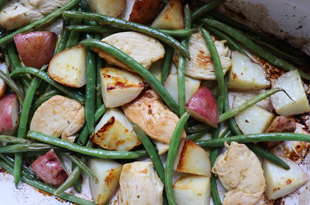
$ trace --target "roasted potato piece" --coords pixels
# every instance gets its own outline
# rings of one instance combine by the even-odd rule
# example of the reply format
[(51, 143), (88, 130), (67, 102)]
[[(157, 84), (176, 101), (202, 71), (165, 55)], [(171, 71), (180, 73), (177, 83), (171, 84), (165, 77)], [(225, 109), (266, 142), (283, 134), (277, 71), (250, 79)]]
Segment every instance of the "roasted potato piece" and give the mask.
[(152, 22), (158, 14), (160, 11), (161, 0), (135, 0), (131, 13), (129, 17), (129, 21), (130, 21), (142, 24), (148, 24)]
[(125, 6), (126, 2), (126, 0), (87, 0), (88, 4), (90, 8), (94, 13), (111, 16), (114, 17), (118, 17), (122, 12)]
[(42, 104), (35, 112), (30, 125), (30, 130), (40, 132), (54, 137), (58, 137), (61, 135), (62, 139), (69, 141), (74, 141), (75, 136), (71, 136), (82, 128), (84, 124), (84, 107), (79, 103), (74, 100), (58, 95), (51, 98)]
[[(157, 40), (151, 37), (135, 32), (130, 31), (128, 32), (123, 32), (114, 34), (102, 39), (102, 41), (110, 44), (116, 47), (126, 53), (138, 62), (147, 69), (151, 66), (152, 63), (164, 57), (165, 53), (165, 50), (162, 44)], [(93, 48), (91, 49), (98, 53), (100, 57), (104, 58), (109, 64), (118, 66), (118, 67), (126, 69), (130, 71), (135, 72), (131, 68), (126, 65), (113, 56), (97, 48)]]
[(20, 114), (19, 107), (19, 102), (17, 97), (16, 94), (9, 94), (0, 98), (0, 132), (6, 130), (11, 130), (15, 128), (18, 125), (19, 121), (19, 112)]
[[(121, 107), (128, 119), (134, 123), (138, 124), (141, 128), (147, 135), (156, 140), (164, 143), (169, 144), (174, 130), (176, 125), (179, 120), (178, 116), (168, 109), (164, 105), (161, 101), (160, 97), (154, 90), (150, 89), (145, 89), (138, 98), (131, 102)], [(182, 138), (186, 137), (185, 130), (182, 133)]]

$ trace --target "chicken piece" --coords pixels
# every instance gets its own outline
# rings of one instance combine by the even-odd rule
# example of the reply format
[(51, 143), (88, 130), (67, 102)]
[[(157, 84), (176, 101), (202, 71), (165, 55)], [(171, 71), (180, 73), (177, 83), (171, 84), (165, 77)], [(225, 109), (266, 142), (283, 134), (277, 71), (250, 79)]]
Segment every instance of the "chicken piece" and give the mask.
[(0, 23), (5, 29), (9, 30), (18, 29), (44, 17), (46, 15), (58, 9), (70, 1), (71, 0), (51, 0), (47, 1), (41, 0), (22, 0), (18, 1), (13, 1), (7, 4), (0, 13)]
[[(124, 32), (113, 34), (101, 40), (104, 42), (110, 44), (121, 50), (130, 56), (147, 69), (151, 66), (152, 63), (164, 57), (165, 53), (165, 50), (162, 44), (157, 40), (151, 37), (135, 32), (130, 31), (128, 32)], [(113, 65), (117, 65), (117, 66), (128, 70), (134, 72), (131, 68), (126, 65), (113, 56), (97, 48), (91, 48), (96, 52), (110, 64)]]
[[(135, 100), (121, 107), (122, 108), (126, 116), (130, 121), (139, 125), (144, 132), (153, 139), (166, 144), (169, 144), (174, 130), (179, 119), (174, 113), (164, 106), (160, 99), (160, 97), (154, 90), (150, 89), (145, 89)], [(182, 133), (182, 138), (187, 137), (184, 129)]]
[(118, 197), (118, 201), (119, 205), (159, 205), (163, 204), (163, 200), (162, 196), (163, 190), (163, 184), (159, 178), (154, 170), (152, 162), (132, 162), (134, 163), (124, 164), (120, 177), (120, 188)]
[[(214, 80), (216, 79), (214, 67), (210, 52), (203, 37), (200, 32), (192, 34), (189, 41), (189, 45), (188, 49), (190, 53), (191, 59), (186, 62), (185, 69), (184, 73), (187, 75), (197, 79), (208, 80)], [(224, 45), (225, 41), (219, 41), (215, 40), (214, 43), (216, 47), (219, 54), (224, 74), (231, 68), (231, 59), (227, 56), (229, 56), (229, 48)], [(179, 62), (179, 53), (175, 52), (173, 59), (177, 66)]]
[(76, 136), (71, 136), (78, 131), (83, 127), (84, 123), (84, 107), (79, 103), (74, 100), (58, 95), (51, 98), (42, 104), (35, 112), (30, 125), (30, 130), (40, 132), (54, 137), (58, 137), (61, 135), (62, 139), (73, 142)]
[[(267, 132), (294, 132), (296, 128), (296, 123), (287, 118), (283, 116), (276, 116), (270, 124), (266, 131)], [(259, 145), (268, 150), (273, 148), (282, 143), (284, 142), (282, 141), (263, 141), (265, 142), (260, 142)]]
[(34, 171), (42, 180), (48, 184), (55, 186), (59, 186), (66, 180), (68, 176), (64, 169), (62, 168), (60, 163), (56, 156), (56, 155), (53, 149), (52, 149), (44, 155), (35, 160), (31, 165), (31, 166)]
[(242, 204), (253, 205), (260, 199), (264, 192), (266, 187), (265, 180), (262, 167), (258, 159), (255, 154), (246, 147), (246, 145), (232, 142), (225, 152), (225, 153), (219, 156), (216, 161), (212, 171), (215, 175), (218, 175), (220, 180), (222, 184), (228, 192), (226, 193), (224, 198), (223, 205), (237, 205)]

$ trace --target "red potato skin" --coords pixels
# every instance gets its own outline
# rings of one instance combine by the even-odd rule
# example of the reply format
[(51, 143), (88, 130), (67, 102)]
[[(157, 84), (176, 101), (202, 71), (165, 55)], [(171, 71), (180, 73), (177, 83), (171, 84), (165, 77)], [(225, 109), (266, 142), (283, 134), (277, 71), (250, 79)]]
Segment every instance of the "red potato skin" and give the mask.
[(14, 109), (14, 106), (18, 106), (18, 99), (16, 95), (17, 94), (9, 94), (7, 95), (6, 95), (1, 98), (0, 99), (0, 132), (13, 129), (18, 123), (19, 122), (13, 122), (12, 117), (12, 113)]
[(18, 52), (21, 58), (26, 67), (27, 66), (36, 68), (40, 68), (44, 65), (49, 63), (54, 54), (55, 49), (57, 40), (57, 36), (55, 33), (47, 31), (36, 31), (38, 32), (33, 32), (15, 35), (14, 39), (16, 46)]
[(6, 83), (1, 79), (0, 80), (0, 98), (4, 96), (6, 87)]
[(207, 124), (211, 126), (216, 128), (218, 125), (219, 116), (219, 112), (217, 102), (215, 97), (211, 91), (208, 88), (204, 87), (200, 87), (194, 94), (187, 102), (185, 106), (187, 110), (191, 115), (194, 118), (199, 121)]
[(138, 23), (143, 24), (148, 24), (152, 22), (157, 16), (159, 13), (161, 9), (161, 1), (159, 0), (135, 0), (135, 2), (133, 6), (132, 11), (129, 17), (129, 21)]
[(68, 176), (65, 171), (61, 166), (60, 163), (57, 158), (53, 149), (52, 149), (44, 155), (40, 157), (31, 164), (31, 166), (35, 173), (45, 182), (53, 186), (59, 186), (66, 180)]

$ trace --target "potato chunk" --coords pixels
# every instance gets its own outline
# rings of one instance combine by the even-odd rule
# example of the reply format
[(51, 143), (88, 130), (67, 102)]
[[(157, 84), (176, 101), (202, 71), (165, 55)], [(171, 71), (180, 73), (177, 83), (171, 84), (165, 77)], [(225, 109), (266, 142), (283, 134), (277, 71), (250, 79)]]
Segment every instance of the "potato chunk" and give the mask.
[(74, 100), (58, 95), (51, 98), (42, 104), (35, 112), (30, 125), (30, 130), (40, 132), (54, 137), (58, 137), (61, 135), (62, 139), (69, 141), (74, 141), (75, 136), (71, 136), (82, 128), (84, 124), (84, 107), (79, 103)]
[(212, 167), (212, 172), (218, 176), (222, 184), (228, 192), (226, 194), (222, 205), (241, 204), (254, 205), (261, 197), (265, 190), (266, 186), (265, 182), (264, 173), (260, 163), (258, 159), (254, 153), (250, 150), (245, 145), (232, 142), (230, 146), (227, 149), (224, 154), (220, 155), (217, 159), (213, 168)]
[[(151, 66), (152, 63), (164, 57), (165, 51), (163, 45), (157, 40), (151, 37), (135, 32), (130, 31), (128, 32), (124, 32), (113, 34), (101, 40), (104, 42), (110, 44), (116, 47), (124, 52), (130, 56), (147, 69)], [(130, 71), (134, 71), (132, 69), (123, 63), (113, 56), (97, 48), (91, 48), (96, 52), (110, 64), (126, 69)]]
[(92, 12), (99, 14), (106, 15), (114, 17), (118, 17), (120, 15), (124, 8), (126, 3), (126, 0), (87, 0), (87, 2)]
[(161, 205), (163, 202), (162, 194), (163, 192), (163, 185), (161, 181), (157, 175), (153, 167), (153, 162), (133, 162), (135, 163), (125, 164), (124, 163), (120, 178), (120, 189), (119, 193), (118, 200), (119, 205), (126, 205), (130, 204), (139, 205)]
[[(188, 62), (187, 60), (185, 70), (184, 72), (185, 74), (194, 78), (205, 80), (214, 80), (216, 79), (213, 62), (211, 56), (210, 52), (203, 37), (201, 33), (195, 33), (191, 35), (189, 42), (189, 47), (188, 49), (190, 53), (191, 58)], [(219, 54), (224, 74), (230, 69), (231, 65), (231, 59), (227, 56), (229, 56), (229, 48), (224, 45), (225, 41), (219, 41), (215, 40), (214, 43), (216, 47)], [(175, 52), (173, 59), (176, 65), (178, 65), (179, 57), (179, 53)]]
[[(174, 130), (176, 125), (179, 120), (178, 116), (168, 109), (164, 105), (161, 101), (160, 96), (154, 91), (150, 89), (145, 89), (140, 95), (140, 96), (133, 101), (121, 107), (128, 119), (132, 122), (138, 124), (141, 128), (147, 135), (156, 140), (164, 143), (169, 144)], [(185, 131), (182, 132), (182, 138), (186, 137)]]

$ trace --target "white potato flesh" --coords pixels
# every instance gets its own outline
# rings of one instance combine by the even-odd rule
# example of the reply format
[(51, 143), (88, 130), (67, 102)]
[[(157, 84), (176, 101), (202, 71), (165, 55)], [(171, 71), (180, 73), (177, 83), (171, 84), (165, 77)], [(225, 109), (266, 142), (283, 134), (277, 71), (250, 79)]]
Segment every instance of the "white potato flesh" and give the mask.
[[(0, 78), (0, 99), (5, 93), (6, 87), (6, 83)], [(7, 74), (8, 73), (8, 69), (5, 63), (5, 62), (1, 63), (0, 64), (0, 70)]]
[(161, 59), (153, 63), (149, 69), (150, 72), (161, 82), (162, 67), (164, 62), (164, 59)]
[[(164, 86), (166, 89), (170, 94), (174, 100), (178, 103), (178, 89), (177, 74), (170, 74), (166, 80), (164, 84)], [(186, 103), (199, 88), (201, 81), (197, 79), (192, 78), (187, 76), (185, 76), (185, 101)]]
[[(135, 32), (129, 31), (127, 32), (122, 32), (114, 34), (102, 39), (103, 42), (113, 45), (127, 54), (147, 69), (151, 66), (152, 63), (164, 57), (165, 53), (165, 50), (162, 44), (157, 40), (153, 38), (146, 35)], [(126, 69), (133, 72), (135, 71), (123, 63), (113, 56), (97, 48), (93, 48), (91, 49), (98, 53), (100, 57), (104, 58), (109, 64), (118, 66), (118, 67)]]
[(118, 205), (126, 205), (130, 204), (139, 205), (147, 205), (145, 204), (154, 205), (162, 205), (163, 203), (162, 192), (163, 194), (163, 184), (159, 178), (153, 167), (153, 162), (132, 162), (134, 163), (124, 164), (123, 167), (120, 178), (120, 188), (118, 198)]
[(101, 68), (100, 72), (101, 86), (101, 92), (104, 103), (107, 108), (119, 107), (120, 106), (130, 102), (136, 98), (140, 94), (144, 87), (143, 80), (140, 76), (134, 73), (125, 70), (112, 67), (108, 67), (104, 68)]
[(168, 151), (169, 149), (169, 144), (168, 144), (154, 140), (153, 141), (158, 151), (158, 155), (162, 155)]
[(273, 88), (280, 88), (285, 90), (286, 92), (290, 97), (290, 98), (283, 92), (279, 92), (271, 96), (271, 98), (272, 104), (277, 114), (285, 116), (300, 114), (310, 111), (310, 108), (308, 100), (306, 95), (305, 92), (302, 81), (300, 76), (298, 70), (293, 70), (282, 75), (277, 79), (273, 86)]
[(183, 10), (182, 2), (179, 0), (172, 0), (167, 4), (165, 6), (153, 22), (151, 26), (151, 27), (159, 29), (184, 29), (185, 27), (184, 15)]
[(290, 166), (290, 170), (286, 170), (264, 159), (263, 164), (264, 175), (266, 180), (266, 192), (265, 192), (268, 199), (271, 200), (279, 198), (287, 195), (295, 191), (302, 186), (307, 182), (307, 176), (304, 172), (296, 163), (289, 159), (282, 156), (277, 156), (285, 162)]
[(263, 67), (257, 63), (256, 63), (250, 59), (250, 58), (243, 54), (238, 52), (239, 51), (232, 51), (232, 66), (229, 72), (228, 88), (230, 89), (237, 90), (259, 90), (270, 87), (270, 83), (266, 78), (266, 74)]
[(132, 149), (136, 146), (140, 145), (141, 143), (139, 139), (134, 132), (133, 127), (126, 117), (121, 111), (116, 108), (112, 108), (106, 112), (99, 122), (96, 126), (94, 132), (95, 134), (91, 136), (91, 141), (95, 143), (101, 147), (105, 149), (110, 150), (127, 151)]
[[(242, 132), (244, 134), (263, 133), (268, 127), (272, 120), (274, 116), (274, 114), (261, 107), (257, 105), (253, 105), (253, 106), (240, 113), (234, 117), (235, 121), (239, 128)], [(235, 96), (232, 107), (235, 108), (241, 105), (247, 101), (241, 97)]]
[(193, 203), (196, 205), (209, 205), (210, 203), (210, 195), (211, 191), (210, 182), (210, 177), (200, 176), (191, 175), (179, 179), (174, 183), (173, 187), (176, 203), (178, 205), (192, 205)]
[(119, 182), (119, 180), (122, 168), (122, 165), (112, 160), (104, 159), (92, 158), (89, 162), (89, 167), (97, 177), (99, 181), (96, 183), (92, 180), (90, 180), (90, 186), (91, 192), (93, 199), (94, 202), (99, 205), (105, 205), (117, 190)]
[[(189, 42), (189, 46), (188, 49), (190, 53), (191, 58), (186, 64), (184, 73), (187, 75), (197, 79), (208, 80), (214, 80), (216, 79), (214, 67), (210, 52), (202, 35), (200, 31), (191, 35)], [(229, 48), (223, 44), (227, 41), (219, 41), (215, 40), (214, 43), (219, 54), (224, 75), (230, 69), (231, 65), (231, 60), (229, 57)], [(179, 59), (179, 53), (176, 51), (173, 60), (177, 66), (178, 65)]]
[(118, 18), (125, 20), (127, 20), (128, 21), (130, 17), (130, 15), (133, 9), (134, 3), (135, 5), (135, 0), (126, 0), (126, 3), (124, 8), (122, 12)]
[(122, 12), (125, 6), (126, 2), (126, 0), (87, 0), (87, 2), (92, 12), (99, 14), (106, 15), (114, 17), (118, 17)]
[(243, 144), (239, 144), (235, 142), (232, 142), (225, 152), (218, 157), (212, 170), (213, 173), (218, 176), (222, 184), (228, 192), (226, 193), (223, 201), (223, 205), (241, 204), (254, 205), (263, 195), (266, 186), (262, 168), (259, 160), (256, 155)]
[(175, 160), (173, 166), (174, 170), (181, 172), (199, 175), (204, 176), (211, 177), (211, 165), (208, 154), (205, 150), (195, 143), (187, 139), (183, 139), (180, 143)]
[(64, 50), (55, 55), (50, 62), (48, 70), (48, 73), (51, 78), (57, 82), (66, 86), (77, 88), (83, 87), (86, 83), (86, 54), (85, 49), (83, 45), (77, 45), (70, 48)]

